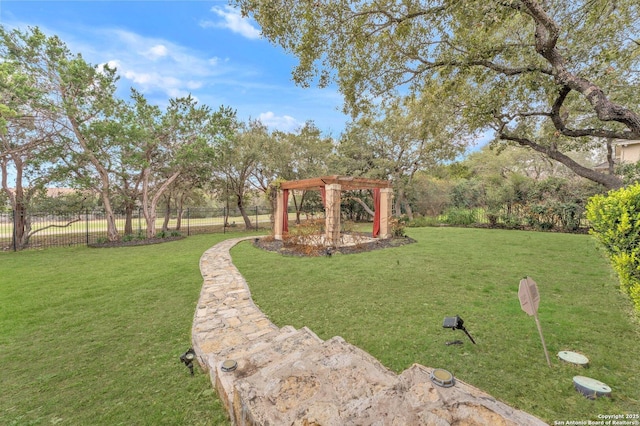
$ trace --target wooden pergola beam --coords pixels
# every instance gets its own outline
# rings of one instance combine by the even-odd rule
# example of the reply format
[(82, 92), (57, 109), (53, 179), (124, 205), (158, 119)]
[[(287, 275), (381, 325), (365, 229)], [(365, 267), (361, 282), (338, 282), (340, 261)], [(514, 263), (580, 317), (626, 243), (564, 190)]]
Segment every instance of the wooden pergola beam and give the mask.
[(373, 179), (349, 177), (345, 176), (332, 175), (322, 177), (292, 181), (286, 181), (281, 183), (281, 189), (298, 190), (317, 190), (331, 184), (340, 184), (343, 190), (373, 189), (376, 188), (390, 188), (391, 184), (389, 181)]

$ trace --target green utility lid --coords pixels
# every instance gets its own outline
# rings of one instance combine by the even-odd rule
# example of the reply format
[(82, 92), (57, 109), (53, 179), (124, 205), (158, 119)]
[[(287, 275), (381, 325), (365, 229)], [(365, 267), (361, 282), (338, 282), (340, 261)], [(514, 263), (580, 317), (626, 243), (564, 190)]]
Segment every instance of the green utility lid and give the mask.
[(598, 397), (606, 396), (609, 397), (611, 396), (611, 388), (605, 384), (595, 379), (583, 376), (575, 376), (573, 379), (574, 386), (578, 392), (579, 392), (589, 399), (595, 399)]
[(587, 357), (579, 353), (570, 351), (560, 351), (557, 356), (563, 361), (582, 366), (583, 367), (588, 367), (589, 361)]

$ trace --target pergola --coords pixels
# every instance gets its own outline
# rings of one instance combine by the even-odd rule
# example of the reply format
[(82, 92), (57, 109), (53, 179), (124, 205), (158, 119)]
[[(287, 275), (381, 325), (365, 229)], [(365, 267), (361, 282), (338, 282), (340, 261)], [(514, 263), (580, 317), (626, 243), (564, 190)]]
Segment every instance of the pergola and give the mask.
[(316, 190), (320, 191), (325, 211), (325, 244), (329, 246), (337, 246), (340, 240), (340, 213), (341, 191), (346, 190), (373, 189), (374, 199), (374, 213), (373, 237), (380, 238), (391, 238), (390, 223), (393, 192), (390, 181), (332, 175), (322, 177), (293, 181), (282, 182), (278, 193), (274, 227), (274, 236), (276, 240), (282, 240), (283, 234), (288, 232), (288, 216), (287, 211), (289, 190)]

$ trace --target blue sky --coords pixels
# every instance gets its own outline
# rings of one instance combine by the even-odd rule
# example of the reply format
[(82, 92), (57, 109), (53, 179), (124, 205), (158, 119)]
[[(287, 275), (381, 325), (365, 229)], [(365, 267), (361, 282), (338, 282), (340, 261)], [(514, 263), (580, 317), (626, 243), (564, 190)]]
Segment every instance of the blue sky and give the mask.
[(221, 105), (235, 108), (241, 120), (258, 119), (273, 129), (293, 131), (311, 119), (327, 135), (339, 136), (349, 118), (340, 112), (343, 99), (335, 87), (326, 89), (297, 87), (291, 80), (291, 71), (297, 59), (260, 37), (258, 25), (253, 21), (244, 19), (224, 1), (82, 1), (76, 0), (60, 1), (0, 0), (0, 23), (7, 28), (38, 27), (48, 35), (58, 35), (74, 53), (81, 53), (85, 60), (95, 65), (106, 63), (117, 66), (120, 77), (119, 96), (127, 98), (130, 86), (140, 90), (153, 103), (164, 107), (170, 98), (192, 94), (198, 101), (215, 109)]

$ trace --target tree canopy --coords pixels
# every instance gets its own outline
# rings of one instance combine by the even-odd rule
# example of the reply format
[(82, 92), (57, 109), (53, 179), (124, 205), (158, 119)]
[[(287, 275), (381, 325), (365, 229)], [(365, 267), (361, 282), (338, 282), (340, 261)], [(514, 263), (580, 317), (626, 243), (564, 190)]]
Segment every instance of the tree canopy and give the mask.
[(353, 2), (346, 0), (307, 1), (283, 0), (233, 0), (245, 14), (253, 16), (261, 26), (263, 35), (295, 55), (300, 61), (293, 71), (293, 79), (303, 86), (316, 83), (323, 87), (335, 80), (344, 96), (345, 109), (355, 115), (368, 112), (372, 105), (402, 96), (433, 99), (433, 93), (440, 93), (440, 103), (449, 102), (461, 107), (459, 115), (449, 117), (450, 121), (463, 120), (473, 132), (493, 130), (497, 142), (518, 144), (530, 148), (566, 165), (579, 175), (612, 188), (623, 184), (618, 177), (597, 172), (571, 159), (565, 152), (602, 146), (609, 139), (640, 139), (639, 91), (640, 39), (640, 5), (634, 0), (537, 1), (533, 0), (422, 0)]

